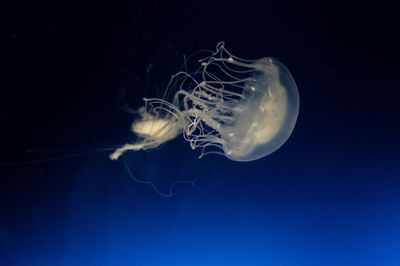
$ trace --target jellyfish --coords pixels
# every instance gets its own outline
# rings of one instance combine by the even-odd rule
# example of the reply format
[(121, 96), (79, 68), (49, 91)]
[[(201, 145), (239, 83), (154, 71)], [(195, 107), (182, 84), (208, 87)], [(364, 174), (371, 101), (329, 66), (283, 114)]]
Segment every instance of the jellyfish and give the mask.
[(137, 137), (137, 141), (125, 144), (117, 149), (110, 155), (110, 159), (116, 160), (127, 151), (134, 151), (155, 149), (180, 135), (189, 143), (191, 148), (201, 150), (199, 159), (208, 154), (220, 154), (234, 161), (253, 161), (269, 155), (281, 147), (287, 140), (295, 127), (299, 110), (299, 93), (295, 82), (291, 74), (284, 64), (272, 57), (266, 57), (255, 60), (244, 59), (231, 54), (225, 47), (224, 42), (219, 42), (214, 52), (198, 61), (198, 68), (191, 72), (185, 69), (173, 75), (163, 98), (144, 98), (144, 105), (138, 109), (138, 118), (132, 123), (131, 130)]

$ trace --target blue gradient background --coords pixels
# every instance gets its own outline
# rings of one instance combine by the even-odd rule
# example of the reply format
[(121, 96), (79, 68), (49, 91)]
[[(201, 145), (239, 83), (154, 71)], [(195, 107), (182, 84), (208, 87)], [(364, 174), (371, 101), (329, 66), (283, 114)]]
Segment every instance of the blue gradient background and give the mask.
[[(1, 128), (0, 205), (0, 265), (325, 265), (400, 265), (400, 173), (399, 64), (397, 32), (398, 22), (394, 7), (382, 3), (374, 5), (358, 4), (249, 1), (156, 1), (146, 2), (79, 4), (17, 4), (5, 8), (7, 48), (2, 50), (6, 71), (0, 85)], [(181, 62), (181, 56), (203, 49), (213, 49), (221, 39), (234, 54), (245, 58), (276, 57), (290, 69), (297, 83), (301, 99), (300, 115), (295, 130), (286, 144), (272, 155), (254, 162), (238, 163), (219, 156), (210, 156), (198, 161), (199, 151), (192, 151), (182, 139), (174, 140), (157, 152), (128, 154), (129, 167), (138, 178), (150, 180), (166, 192), (168, 183), (186, 178), (197, 181), (194, 186), (181, 184), (175, 187), (173, 198), (160, 197), (151, 187), (133, 182), (121, 161), (111, 162), (103, 152), (46, 162), (31, 162), (76, 153), (26, 152), (27, 149), (52, 150), (96, 149), (123, 143), (132, 138), (128, 130), (133, 116), (118, 110), (118, 101), (123, 91), (125, 100), (136, 109), (145, 95), (159, 95)], [(29, 162), (11, 165), (6, 162)]]

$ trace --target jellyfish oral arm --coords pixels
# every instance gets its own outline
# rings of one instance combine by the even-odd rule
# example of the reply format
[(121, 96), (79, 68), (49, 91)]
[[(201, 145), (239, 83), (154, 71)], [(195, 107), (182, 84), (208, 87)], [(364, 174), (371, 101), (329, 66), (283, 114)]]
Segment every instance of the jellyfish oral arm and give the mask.
[(141, 120), (135, 121), (132, 125), (132, 131), (143, 140), (136, 143), (128, 143), (117, 149), (110, 155), (110, 160), (117, 160), (124, 152), (129, 151), (133, 151), (146, 150), (156, 148), (162, 144), (174, 138), (181, 132), (181, 128), (179, 122), (174, 118), (167, 119), (165, 118), (156, 118), (151, 115), (146, 115)]
[(143, 149), (148, 146), (147, 145), (146, 143), (138, 143), (134, 144), (126, 144), (119, 148), (114, 151), (109, 157), (112, 160), (116, 160), (125, 152), (130, 150), (131, 151), (138, 151)]

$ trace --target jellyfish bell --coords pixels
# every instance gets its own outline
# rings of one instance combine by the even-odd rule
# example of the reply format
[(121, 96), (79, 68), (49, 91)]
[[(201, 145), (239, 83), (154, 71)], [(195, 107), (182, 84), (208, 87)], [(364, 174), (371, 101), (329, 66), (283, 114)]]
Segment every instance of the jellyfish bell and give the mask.
[(296, 85), (290, 73), (286, 67), (276, 59), (272, 58), (261, 58), (248, 66), (254, 69), (251, 78), (246, 81), (243, 87), (242, 97), (233, 110), (236, 121), (232, 127), (225, 128), (229, 133), (225, 134), (228, 138), (222, 146), (225, 155), (229, 158), (236, 161), (250, 161), (258, 159), (270, 154), (278, 149), (284, 144), (291, 134), (294, 128), (297, 119), (299, 108), (299, 97)]
[(129, 150), (136, 151), (156, 148), (181, 134), (189, 143), (192, 149), (201, 148), (200, 158), (211, 153), (221, 154), (234, 161), (250, 161), (259, 159), (277, 150), (286, 142), (293, 130), (297, 119), (299, 108), (299, 96), (296, 84), (288, 69), (276, 59), (269, 57), (256, 60), (249, 60), (240, 58), (231, 54), (221, 41), (217, 46), (216, 51), (209, 56), (200, 60), (200, 68), (192, 72), (181, 71), (172, 76), (168, 89), (174, 89), (173, 99), (166, 99), (154, 98), (144, 99), (145, 105), (139, 109), (139, 118), (132, 123), (132, 130), (138, 137), (138, 141), (134, 143), (128, 143), (117, 149), (110, 155), (111, 159), (116, 160), (125, 152)]

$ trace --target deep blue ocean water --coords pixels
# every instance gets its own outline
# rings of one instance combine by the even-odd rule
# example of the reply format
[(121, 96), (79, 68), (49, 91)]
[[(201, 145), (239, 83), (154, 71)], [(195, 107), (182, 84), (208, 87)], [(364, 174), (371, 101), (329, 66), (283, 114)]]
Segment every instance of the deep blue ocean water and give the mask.
[[(6, 70), (0, 86), (0, 124), (2, 149), (0, 171), (0, 265), (346, 265), (400, 265), (400, 180), (399, 57), (396, 52), (399, 43), (396, 37), (398, 22), (394, 8), (383, 3), (369, 4), (251, 1), (156, 1), (106, 2), (89, 4), (55, 3), (15, 4), (6, 8), (6, 49), (2, 50)], [(300, 95), (300, 113), (293, 134), (282, 148), (269, 156), (253, 162), (239, 163), (214, 154), (198, 160), (199, 150), (193, 151), (181, 137), (168, 143), (157, 151), (128, 153), (126, 167), (122, 160), (115, 162), (108, 160), (109, 151), (90, 152), (118, 146), (134, 138), (129, 131), (133, 116), (120, 108), (122, 100), (135, 110), (141, 105), (143, 97), (162, 96), (171, 75), (181, 67), (183, 56), (204, 49), (213, 50), (221, 40), (232, 53), (244, 58), (276, 57), (288, 67), (296, 81)], [(174, 185), (171, 197), (162, 197), (151, 186), (135, 182), (129, 175), (129, 170), (140, 180), (152, 181), (162, 193), (168, 193), (170, 184), (178, 180), (194, 180), (194, 184)]]

